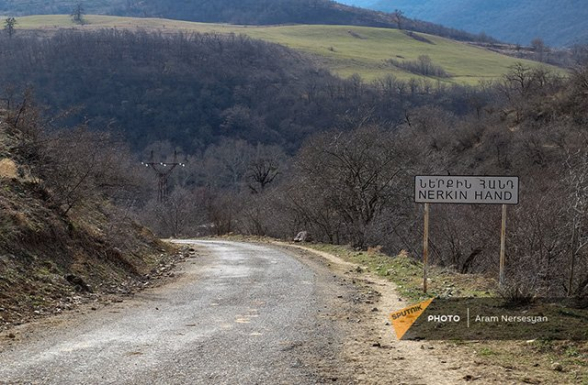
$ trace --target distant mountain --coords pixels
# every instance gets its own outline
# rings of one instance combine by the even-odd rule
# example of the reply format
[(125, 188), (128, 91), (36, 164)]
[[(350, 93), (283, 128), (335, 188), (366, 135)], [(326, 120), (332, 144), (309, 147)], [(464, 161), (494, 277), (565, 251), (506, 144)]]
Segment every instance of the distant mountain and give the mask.
[(474, 33), (484, 32), (503, 41), (527, 45), (534, 39), (539, 37), (547, 44), (553, 46), (562, 46), (588, 42), (588, 8), (585, 0), (340, 0), (344, 3), (388, 12), (392, 12), (396, 9), (403, 11), (406, 16), (444, 25)]

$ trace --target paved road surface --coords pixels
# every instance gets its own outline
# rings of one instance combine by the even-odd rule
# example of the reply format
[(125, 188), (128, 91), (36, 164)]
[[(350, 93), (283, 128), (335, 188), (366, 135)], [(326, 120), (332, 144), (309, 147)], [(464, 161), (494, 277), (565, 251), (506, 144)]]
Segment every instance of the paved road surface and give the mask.
[(337, 365), (338, 333), (330, 323), (321, 321), (319, 313), (325, 306), (323, 276), (282, 249), (266, 246), (220, 241), (198, 241), (200, 256), (185, 263), (180, 278), (165, 286), (144, 291), (133, 299), (80, 316), (44, 330), (37, 330), (20, 343), (0, 349), (0, 383), (81, 384), (311, 384), (323, 382), (317, 370), (317, 365)]

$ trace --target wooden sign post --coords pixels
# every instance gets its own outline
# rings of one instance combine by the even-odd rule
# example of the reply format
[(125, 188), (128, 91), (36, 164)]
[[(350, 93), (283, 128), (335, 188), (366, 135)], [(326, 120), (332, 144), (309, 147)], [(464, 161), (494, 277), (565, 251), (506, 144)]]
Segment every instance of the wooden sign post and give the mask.
[(452, 204), (502, 204), (502, 215), (499, 268), (499, 286), (503, 286), (505, 282), (506, 227), (507, 205), (518, 205), (519, 193), (519, 177), (469, 176), (415, 176), (415, 203), (425, 203), (424, 226), (423, 261), (424, 269), (423, 273), (424, 277), (423, 290), (427, 292), (428, 259), (429, 249), (429, 220), (431, 203)]
[(503, 203), (502, 208), (501, 234), (500, 252), (500, 256), (499, 279), (499, 285), (502, 289), (505, 279), (504, 268), (505, 270), (505, 253), (506, 237), (507, 205)]
[(423, 274), (424, 278), (423, 287), (424, 293), (427, 293), (427, 286), (428, 264), (428, 260), (429, 246), (428, 242), (429, 228), (429, 224), (430, 204), (425, 202), (424, 225), (424, 232), (423, 255)]

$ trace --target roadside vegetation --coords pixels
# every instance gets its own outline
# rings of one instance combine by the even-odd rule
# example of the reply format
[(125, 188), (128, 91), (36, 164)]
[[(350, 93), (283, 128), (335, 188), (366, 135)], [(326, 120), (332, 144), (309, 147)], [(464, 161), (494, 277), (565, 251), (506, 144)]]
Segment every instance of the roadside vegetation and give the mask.
[(137, 223), (119, 203), (126, 201), (138, 184), (129, 171), (128, 152), (125, 145), (115, 137), (103, 132), (92, 132), (83, 127), (67, 131), (51, 128), (41, 116), (31, 94), (27, 93), (9, 108), (0, 109), (0, 331), (33, 319), (74, 309), (79, 303), (98, 301), (103, 294), (128, 294), (147, 284), (146, 276), (170, 260), (174, 249), (156, 238), (151, 231)]
[[(514, 59), (440, 37), (414, 32), (408, 19), (391, 20), (397, 29), (337, 26), (244, 27), (84, 15), (85, 24), (66, 32), (59, 29), (76, 23), (70, 16), (18, 18), (8, 23), (0, 41), (0, 207), (0, 325), (9, 325), (51, 311), (61, 299), (85, 291), (118, 292), (143, 283), (171, 250), (139, 223), (148, 224), (159, 237), (201, 236), (230, 234), (287, 239), (304, 230), (320, 245), (311, 246), (358, 264), (396, 284), (406, 301), (421, 300), (422, 208), (413, 203), (413, 177), (420, 174), (455, 175), (517, 175), (521, 181), (521, 204), (509, 210), (506, 293), (522, 297), (588, 297), (588, 117), (588, 63), (583, 55), (572, 72)], [(494, 206), (434, 206), (431, 217), (430, 296), (495, 296), (500, 212)], [(585, 343), (531, 342), (454, 343), (457, 348), (473, 349), (476, 359), (530, 374), (520, 380), (527, 383), (586, 382), (588, 348)], [(163, 177), (139, 163), (179, 161), (187, 165)], [(247, 22), (251, 16), (235, 12), (223, 20)], [(161, 2), (152, 2), (153, 14), (164, 16)], [(208, 16), (215, 16), (220, 3), (209, 2)], [(183, 11), (179, 2), (167, 11), (173, 16)], [(260, 23), (277, 8), (270, 8), (253, 22)], [(332, 2), (314, 1), (319, 8)], [(127, 26), (132, 30), (101, 28)], [(42, 32), (23, 31), (37, 26)]]
[[(420, 174), (489, 175), (518, 175), (521, 179), (521, 203), (509, 211), (507, 281), (513, 296), (586, 296), (588, 288), (587, 265), (588, 259), (583, 238), (584, 219), (584, 178), (586, 166), (582, 86), (586, 70), (578, 71), (569, 81), (519, 65), (490, 91), (492, 101), (462, 117), (445, 110), (431, 106), (407, 110), (403, 121), (392, 126), (377, 125), (367, 116), (352, 130), (335, 129), (309, 138), (277, 179), (261, 193), (251, 194), (246, 190), (225, 192), (236, 205), (227, 206), (226, 201), (211, 202), (208, 207), (214, 215), (211, 228), (251, 234), (290, 238), (299, 231), (306, 230), (318, 241), (335, 244), (348, 244), (361, 251), (378, 246), (388, 254), (394, 255), (404, 249), (414, 258), (420, 258), (422, 242), (422, 208), (412, 202), (413, 177)], [(497, 274), (498, 264), (500, 213), (494, 206), (441, 206), (433, 206), (431, 227), (432, 264), (464, 274)], [(248, 184), (244, 177), (241, 186)]]
[[(463, 380), (470, 381), (498, 381), (502, 380), (528, 384), (588, 384), (588, 341), (559, 341), (540, 339), (533, 339), (526, 341), (509, 340), (503, 341), (425, 341), (434, 354), (439, 354), (442, 359), (444, 354), (451, 354), (455, 357), (468, 357), (467, 361), (480, 368), (481, 377), (471, 376)], [(364, 287), (366, 281), (371, 282), (374, 278), (356, 279), (368, 274), (394, 283), (397, 292), (402, 300), (395, 309), (385, 309), (389, 313), (432, 297), (441, 298), (495, 297), (502, 295), (497, 291), (496, 277), (485, 274), (461, 274), (451, 269), (429, 266), (429, 292), (425, 295), (422, 290), (423, 278), (423, 264), (403, 251), (396, 255), (386, 254), (382, 252), (380, 247), (358, 250), (346, 245), (335, 245), (311, 241), (296, 245), (330, 254), (344, 261), (358, 265), (354, 268), (346, 266), (348, 277), (352, 282), (360, 287)], [(250, 236), (231, 234), (219, 238), (233, 241), (276, 243), (275, 239), (269, 237)], [(369, 287), (370, 290), (378, 290), (378, 284)], [(424, 341), (413, 342), (422, 345)]]
[[(535, 384), (584, 384), (588, 383), (588, 341), (557, 341), (536, 339), (527, 341), (453, 341), (437, 342), (457, 354), (470, 357), (479, 365), (488, 366), (487, 370), (500, 376), (500, 371), (508, 371), (514, 374), (520, 383)], [(331, 254), (345, 261), (359, 265), (355, 272), (360, 274), (369, 273), (394, 282), (400, 295), (406, 302), (398, 307), (408, 306), (429, 297), (457, 298), (498, 296), (495, 279), (487, 275), (461, 274), (434, 266), (429, 271), (429, 293), (425, 296), (422, 291), (422, 278), (423, 268), (421, 263), (409, 257), (404, 251), (395, 256), (383, 254), (378, 247), (364, 251), (358, 251), (346, 246), (315, 243), (305, 243), (306, 247)]]
[[(79, 255), (97, 255), (96, 260), (113, 261), (132, 277), (142, 275), (158, 257), (144, 261), (141, 256), (161, 246), (133, 220), (149, 224), (160, 237), (236, 234), (289, 239), (303, 229), (327, 249), (359, 263), (396, 282), (406, 299), (419, 299), (423, 209), (413, 203), (413, 177), (420, 174), (457, 175), (515, 175), (521, 177), (520, 205), (509, 209), (506, 290), (516, 296), (586, 297), (588, 293), (588, 216), (588, 138), (586, 134), (588, 99), (588, 67), (583, 62), (570, 74), (515, 61), (492, 81), (468, 85), (386, 75), (370, 82), (356, 76), (340, 79), (303, 54), (280, 45), (243, 36), (212, 33), (171, 34), (109, 30), (95, 32), (59, 31), (50, 37), (19, 36), (18, 29), (15, 35), (2, 37), (0, 80), (8, 112), (7, 130), (23, 132), (3, 151), (8, 182), (2, 184), (9, 202), (17, 200), (21, 193), (34, 195), (47, 220), (29, 221), (27, 210), (19, 210), (21, 202), (7, 204), (1, 232), (8, 261), (19, 259), (21, 264), (45, 260), (52, 250), (27, 251), (30, 245), (62, 245), (64, 266), (48, 267), (39, 274), (65, 274)], [(494, 206), (434, 206), (431, 215), (431, 288), (433, 295), (490, 295), (496, 291), (495, 281), (483, 277), (497, 277), (500, 213)], [(164, 199), (156, 199), (159, 175), (140, 165), (141, 161), (169, 162), (176, 159), (187, 165), (169, 174)], [(386, 30), (328, 27), (343, 39), (363, 44)], [(393, 30), (394, 37), (411, 40), (412, 47), (439, 47), (446, 41), (430, 36), (431, 44)], [(81, 261), (73, 271), (100, 282), (105, 275), (90, 276), (103, 268)], [(584, 368), (585, 347), (575, 344), (569, 354)], [(34, 87), (41, 109), (30, 108), (31, 94), (23, 93), (27, 83)], [(135, 242), (124, 237), (139, 234), (147, 245), (133, 254)], [(489, 358), (505, 357), (490, 346), (480, 354)], [(93, 244), (93, 251), (66, 248), (73, 236), (75, 246)], [(453, 75), (457, 71), (431, 55), (431, 61)], [(411, 61), (429, 51), (408, 49)], [(19, 287), (14, 277), (7, 277), (3, 287)], [(125, 223), (138, 231), (129, 235), (119, 227)], [(330, 44), (325, 50), (337, 55), (337, 46)], [(285, 27), (296, 41), (296, 27)], [(37, 298), (35, 293), (24, 291), (26, 300)], [(20, 242), (27, 247), (11, 253)], [(559, 344), (547, 348), (561, 353)], [(326, 27), (316, 27), (315, 33), (324, 33)]]
[[(512, 294), (527, 296), (585, 296), (588, 292), (588, 253), (583, 212), (586, 205), (585, 67), (580, 67), (568, 78), (542, 67), (530, 67), (521, 62), (512, 65), (500, 80), (473, 86), (446, 85), (413, 79), (406, 81), (390, 76), (368, 84), (357, 76), (343, 80), (316, 66), (308, 57), (281, 46), (235, 35), (202, 34), (163, 36), (149, 33), (111, 30), (94, 33), (66, 31), (47, 39), (5, 38), (1, 55), (7, 64), (0, 72), (4, 84), (36, 83), (39, 100), (51, 111), (62, 111), (64, 125), (121, 131), (140, 160), (168, 161), (179, 156), (186, 165), (169, 177), (169, 186), (174, 186), (165, 203), (153, 201), (147, 188), (139, 189), (129, 209), (163, 236), (233, 232), (289, 238), (302, 229), (308, 231), (316, 240), (365, 250), (377, 246), (390, 255), (405, 249), (413, 259), (421, 255), (421, 208), (413, 203), (412, 188), (414, 174), (516, 175), (521, 178), (521, 203), (509, 212), (508, 279)], [(433, 208), (431, 235), (431, 263), (463, 274), (495, 274), (500, 212), (489, 206), (441, 206)], [(70, 207), (77, 195), (67, 189), (55, 189)], [(19, 87), (5, 87), (9, 101), (19, 94)], [(158, 178), (147, 169), (142, 175), (154, 181)]]
[(423, 264), (409, 255), (405, 250), (393, 257), (384, 253), (377, 247), (362, 251), (355, 250), (347, 246), (309, 243), (304, 246), (334, 255), (346, 261), (362, 266), (366, 271), (391, 281), (395, 283), (398, 293), (406, 300), (408, 304), (421, 301), (433, 297), (451, 298), (456, 297), (488, 297), (497, 295), (495, 280), (487, 276), (476, 274), (456, 274), (452, 269), (443, 269), (437, 266), (430, 267), (428, 277), (428, 294), (423, 294)]

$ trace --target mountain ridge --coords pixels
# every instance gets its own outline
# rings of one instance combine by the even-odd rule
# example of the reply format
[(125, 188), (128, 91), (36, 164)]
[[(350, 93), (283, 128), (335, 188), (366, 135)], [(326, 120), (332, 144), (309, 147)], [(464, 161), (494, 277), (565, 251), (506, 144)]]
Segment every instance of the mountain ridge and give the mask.
[[(351, 6), (328, 0), (229, 0), (182, 2), (171, 2), (167, 0), (152, 0), (148, 2), (113, 0), (87, 0), (83, 3), (84, 13), (120, 16), (161, 18), (197, 22), (238, 24), (247, 25), (308, 24), (348, 25), (406, 29), (440, 36), (463, 41), (492, 41), (486, 36), (477, 35), (431, 23), (413, 19), (404, 19), (400, 21), (389, 13)], [(78, 2), (63, 0), (52, 0), (48, 1), (32, 0), (15, 4), (8, 0), (0, 0), (0, 15), (15, 16), (23, 16), (39, 14), (70, 14)]]
[(392, 12), (397, 9), (401, 10), (408, 18), (416, 18), (434, 23), (439, 23), (449, 27), (465, 30), (474, 34), (483, 32), (496, 38), (507, 42), (527, 45), (537, 38), (542, 39), (546, 44), (554, 46), (569, 46), (575, 44), (588, 42), (588, 34), (587, 29), (588, 9), (581, 0), (561, 0), (557, 2), (550, 0), (522, 0), (514, 2), (506, 0), (495, 0), (491, 1), (477, 0), (341, 0), (346, 4), (364, 7), (381, 11)]

